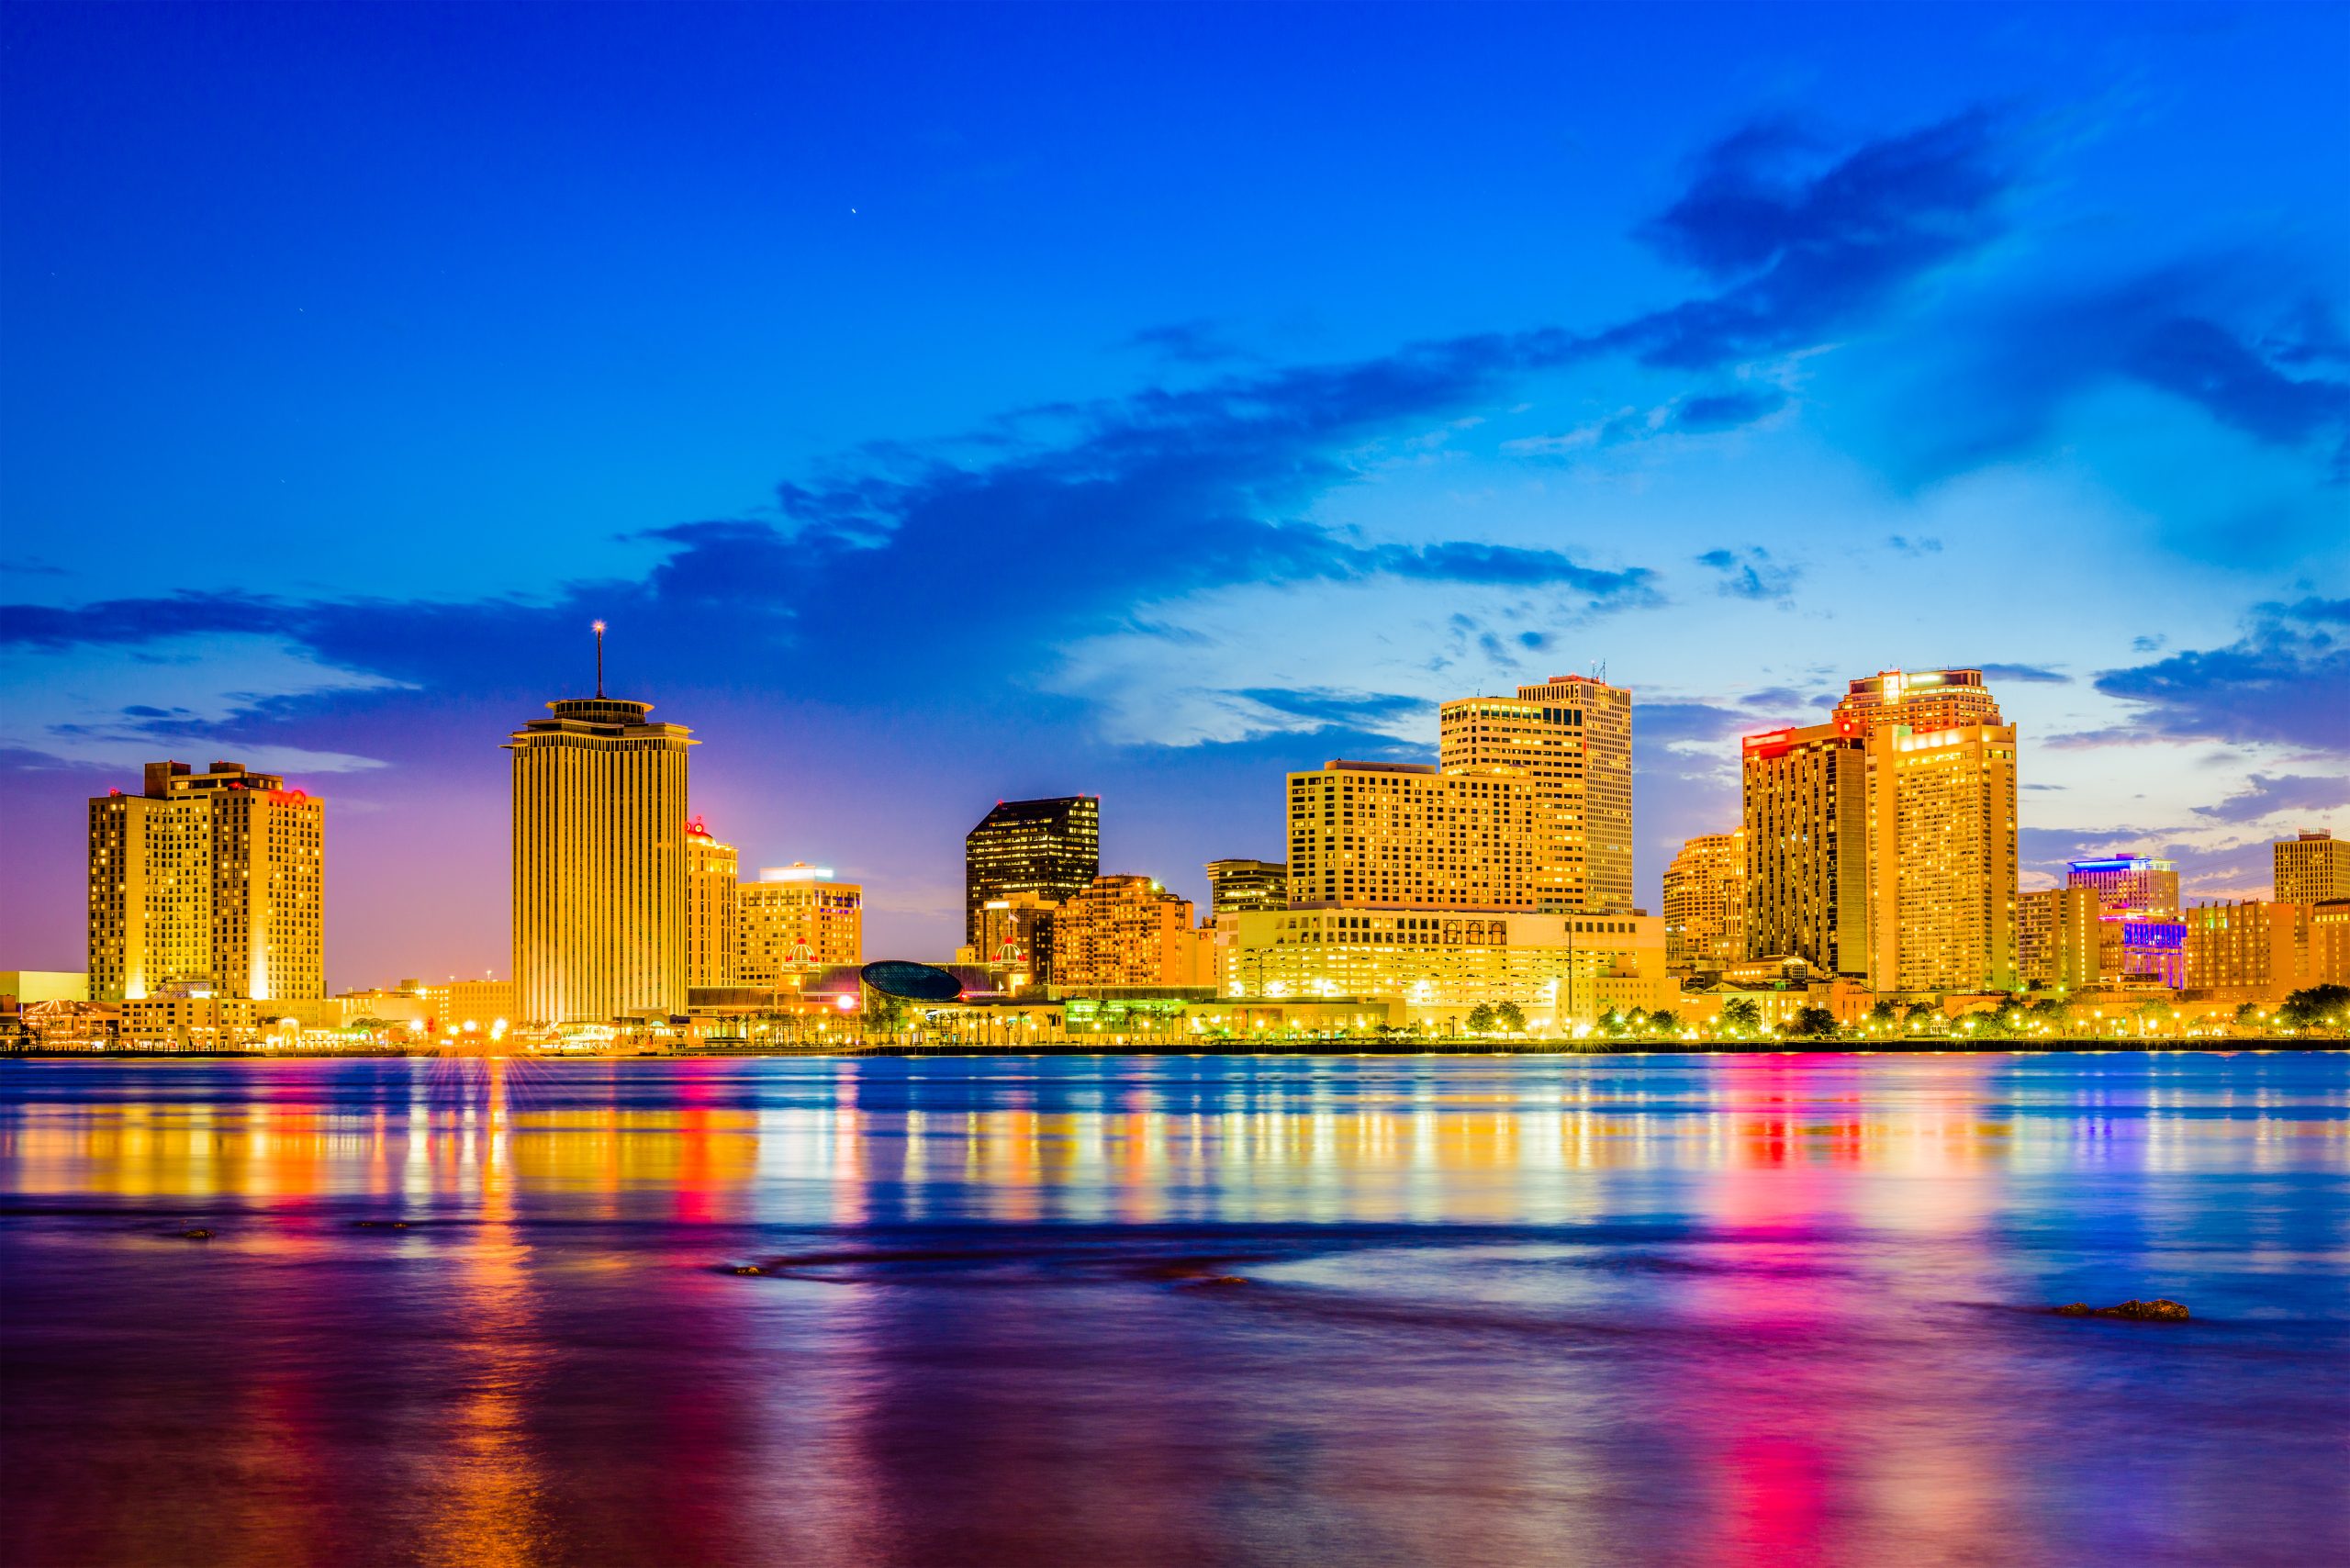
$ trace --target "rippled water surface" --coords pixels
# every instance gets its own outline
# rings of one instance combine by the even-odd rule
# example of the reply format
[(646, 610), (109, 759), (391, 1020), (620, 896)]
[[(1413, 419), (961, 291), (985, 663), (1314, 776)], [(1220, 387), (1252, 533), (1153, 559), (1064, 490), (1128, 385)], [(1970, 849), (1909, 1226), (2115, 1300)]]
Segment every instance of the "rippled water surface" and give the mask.
[[(696, 1563), (2321, 1562), (2350, 1561), (2350, 1057), (2199, 1056), (166, 1062), (0, 1064), (0, 1561), (32, 1564)], [(2165, 1295), (2191, 1305), (2185, 1327), (2057, 1318), (2046, 1306)]]

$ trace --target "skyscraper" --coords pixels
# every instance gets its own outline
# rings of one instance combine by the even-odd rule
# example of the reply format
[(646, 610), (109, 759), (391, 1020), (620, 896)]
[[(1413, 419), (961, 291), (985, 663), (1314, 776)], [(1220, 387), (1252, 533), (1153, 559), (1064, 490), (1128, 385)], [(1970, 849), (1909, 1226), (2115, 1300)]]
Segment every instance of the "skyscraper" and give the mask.
[(1061, 904), (1053, 918), (1052, 984), (1056, 987), (1180, 985), (1195, 981), (1198, 939), (1192, 928), (1192, 904), (1147, 877), (1106, 874)]
[(602, 695), (599, 622), (598, 696), (549, 702), (552, 718), (529, 722), (512, 734), (512, 933), (517, 1006), (524, 1021), (546, 1025), (685, 1013), (688, 980), (687, 850), (688, 728), (647, 720), (652, 704)]
[(1539, 806), (1529, 873), (1539, 909), (1606, 913), (1629, 911), (1632, 902), (1631, 693), (1591, 677), (1556, 676), (1544, 682), (1519, 686), (1515, 699), (1471, 698), (1443, 703), (1439, 712), (1439, 764), (1444, 774), (1514, 774), (1532, 781)]
[(710, 834), (700, 815), (688, 818), (683, 829), (687, 868), (687, 982), (689, 988), (731, 985), (738, 910), (738, 855), (734, 846), (719, 842)]
[(1714, 970), (1743, 958), (1745, 855), (1743, 829), (1727, 834), (1706, 834), (1687, 840), (1663, 874), (1662, 912), (1668, 965)]
[(1428, 766), (1339, 760), (1317, 771), (1292, 773), (1287, 778), (1288, 896), (1291, 908), (1385, 908), (1537, 911), (1546, 890), (1537, 881), (1537, 846), (1549, 812), (1533, 779), (1513, 772), (1450, 774)]
[(987, 902), (1017, 892), (1034, 892), (1058, 902), (1090, 885), (1099, 873), (1099, 797), (1079, 796), (998, 802), (966, 838), (966, 944), (979, 943), (981, 910)]
[(1982, 991), (2017, 988), (2017, 745), (2015, 727), (1990, 722), (1917, 733), (1897, 720), (1876, 729), (1867, 741), (1869, 981), (1879, 991)]
[(1851, 680), (1831, 718), (1852, 722), (1865, 737), (1893, 724), (1906, 724), (1915, 733), (2001, 722), (1995, 698), (1984, 686), (1980, 669), (1957, 668), (1922, 671), (1883, 670), (1875, 676)]
[(205, 985), (218, 996), (269, 1001), (313, 999), (322, 995), (323, 802), (273, 775), (252, 773), (241, 764), (216, 760), (201, 776), (179, 762), (148, 763), (139, 796), (114, 790), (88, 801), (88, 985), (92, 1001), (112, 1002), (145, 998), (178, 984)]
[(1865, 741), (1859, 722), (1849, 719), (1746, 736), (1740, 747), (1745, 872), (1744, 957), (1749, 959), (1799, 956), (1824, 973), (1857, 976), (1867, 972), (1869, 924)]
[(2350, 898), (2350, 840), (2338, 840), (2327, 830), (2300, 832), (2296, 838), (2275, 842), (2272, 846), (2273, 872), (2272, 898), (2276, 902), (2307, 904)]

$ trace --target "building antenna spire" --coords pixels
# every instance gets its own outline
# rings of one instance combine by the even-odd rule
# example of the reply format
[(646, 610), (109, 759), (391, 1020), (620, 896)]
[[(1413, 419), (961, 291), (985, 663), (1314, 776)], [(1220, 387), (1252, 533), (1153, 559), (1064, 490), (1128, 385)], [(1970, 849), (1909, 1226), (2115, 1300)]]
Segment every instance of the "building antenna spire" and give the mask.
[(596, 697), (599, 700), (605, 697), (604, 679), (604, 636), (607, 625), (601, 619), (591, 622), (596, 640), (597, 666)]

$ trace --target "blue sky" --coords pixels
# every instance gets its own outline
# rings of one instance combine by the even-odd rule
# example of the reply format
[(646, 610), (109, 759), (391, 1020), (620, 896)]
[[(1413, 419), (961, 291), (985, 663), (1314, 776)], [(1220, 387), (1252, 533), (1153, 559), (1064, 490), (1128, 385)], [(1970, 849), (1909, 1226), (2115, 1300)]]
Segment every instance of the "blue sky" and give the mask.
[(79, 966), (81, 800), (159, 756), (279, 765), (331, 801), (330, 977), (337, 985), (505, 966), (504, 733), (588, 677), (588, 619), (611, 622), (614, 685), (697, 729), (696, 803), (752, 865), (811, 858), (867, 881), (874, 952), (937, 953), (957, 926), (960, 834), (998, 797), (1087, 790), (1103, 795), (1105, 863), (1197, 891), (1205, 857), (1278, 852), (1283, 770), (1433, 745), (1433, 702), (1598, 663), (1637, 693), (1641, 899), (1680, 838), (1733, 819), (1735, 735), (1813, 713), (1851, 678), (1888, 666), (1982, 662), (2024, 736), (2026, 866), (2111, 846), (2177, 854), (2198, 895), (2262, 893), (2271, 835), (2350, 821), (2350, 12), (2339, 7), (1416, 8), (14, 7), (2, 14), (0, 796), (10, 877), (0, 964)]

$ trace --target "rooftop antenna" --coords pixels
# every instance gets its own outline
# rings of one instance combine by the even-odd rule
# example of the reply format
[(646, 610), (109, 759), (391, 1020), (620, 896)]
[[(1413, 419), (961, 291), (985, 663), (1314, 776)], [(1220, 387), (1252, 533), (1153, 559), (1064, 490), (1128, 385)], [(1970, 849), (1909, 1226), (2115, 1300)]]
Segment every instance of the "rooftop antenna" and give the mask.
[(1597, 684), (1606, 685), (1607, 680), (1607, 662), (1604, 659), (1595, 661), (1594, 669), (1595, 673), (1594, 678)]
[(601, 619), (592, 622), (592, 629), (596, 637), (597, 654), (597, 677), (596, 696), (599, 700), (605, 697), (603, 647), (606, 624)]

